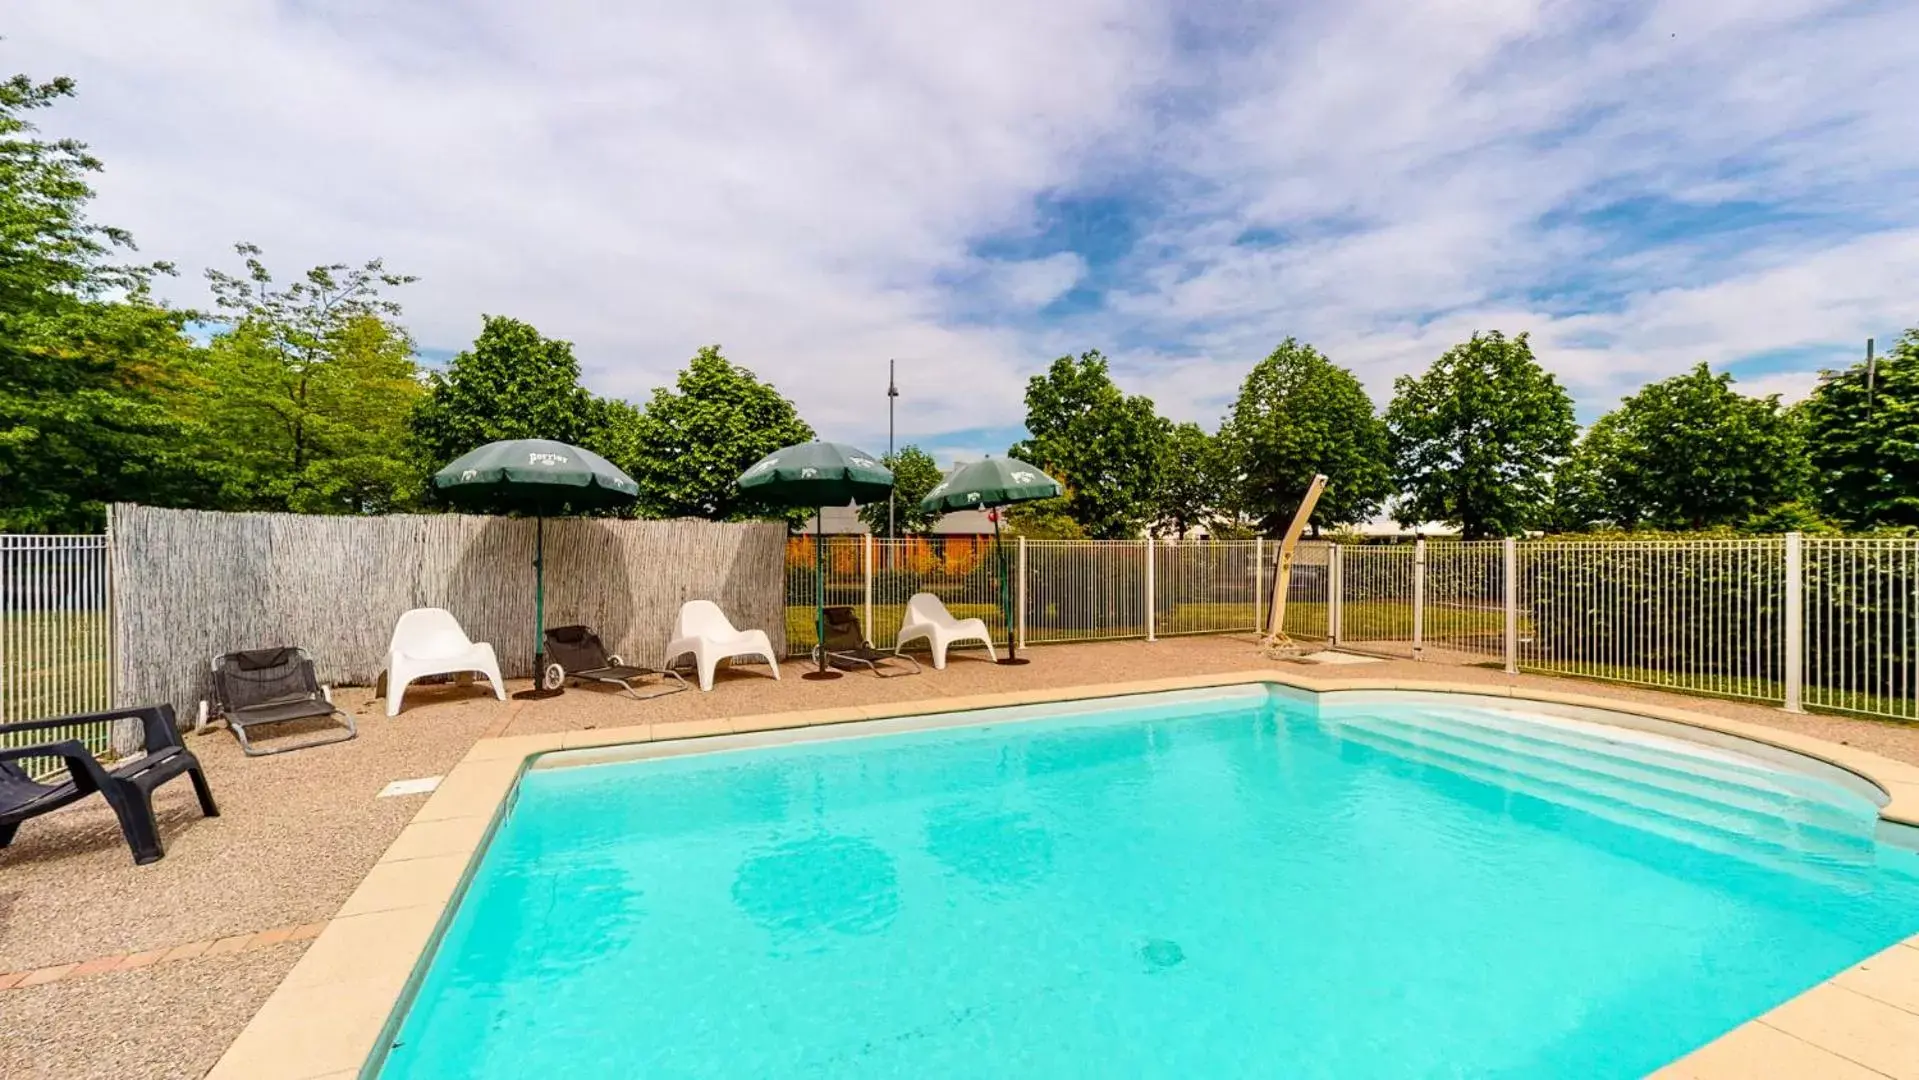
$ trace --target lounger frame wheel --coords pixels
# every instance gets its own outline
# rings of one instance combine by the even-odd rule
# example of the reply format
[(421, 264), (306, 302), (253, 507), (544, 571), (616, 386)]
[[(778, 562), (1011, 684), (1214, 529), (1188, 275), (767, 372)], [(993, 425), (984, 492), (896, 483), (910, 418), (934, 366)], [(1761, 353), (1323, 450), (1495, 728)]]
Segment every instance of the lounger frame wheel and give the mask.
[[(680, 692), (690, 688), (678, 671), (625, 665), (619, 655), (607, 652), (599, 636), (589, 627), (576, 625), (546, 629), (544, 636), (544, 652), (548, 661), (541, 675), (541, 686), (547, 690), (561, 690), (568, 681), (616, 685), (629, 696), (639, 700), (647, 700)], [(635, 688), (634, 683), (653, 676), (661, 677), (655, 692), (642, 695)], [(676, 685), (667, 685), (666, 678), (671, 678)]]

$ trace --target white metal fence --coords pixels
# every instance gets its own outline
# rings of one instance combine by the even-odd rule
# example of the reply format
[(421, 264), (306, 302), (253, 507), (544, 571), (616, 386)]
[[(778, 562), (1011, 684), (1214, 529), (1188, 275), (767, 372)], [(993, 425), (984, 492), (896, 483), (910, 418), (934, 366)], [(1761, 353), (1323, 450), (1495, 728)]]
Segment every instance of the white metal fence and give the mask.
[[(1348, 650), (1404, 659), (1475, 663), (1772, 703), (1919, 719), (1919, 540), (1790, 538), (1669, 540), (1422, 541), (1380, 545), (1302, 544), (1295, 555), (1285, 629), (1295, 638), (1327, 641)], [(1276, 542), (1182, 543), (1013, 540), (1005, 548), (1013, 622), (1022, 642), (1036, 644), (1259, 630), (1263, 625)], [(862, 605), (874, 641), (890, 641), (907, 597), (922, 588), (940, 595), (957, 614), (978, 615), (1003, 639), (1006, 632), (990, 539), (956, 538), (888, 542), (830, 537), (829, 602)], [(811, 540), (797, 540), (789, 552), (789, 607), (794, 652), (805, 652), (811, 644), (811, 569), (795, 579), (791, 568), (811, 558)], [(890, 558), (892, 569), (864, 570)]]
[[(1294, 637), (1392, 657), (1472, 663), (1822, 709), (1919, 720), (1919, 540), (1787, 537), (1735, 540), (1428, 542), (1388, 545), (1302, 544), (1295, 554), (1285, 628)], [(938, 595), (957, 616), (983, 618), (1001, 645), (1011, 631), (1023, 645), (1227, 632), (1256, 633), (1263, 625), (1277, 544), (1269, 541), (1202, 543), (1009, 540), (998, 550), (989, 536), (895, 539), (826, 537), (824, 582), (828, 603), (853, 607), (874, 643), (893, 642), (910, 596), (924, 590)], [(91, 711), (114, 704), (116, 629), (109, 603), (110, 543), (105, 536), (0, 536), (0, 721)], [(811, 537), (795, 537), (786, 553), (786, 632), (791, 652), (804, 655), (813, 647), (814, 555)], [(104, 730), (71, 733), (104, 750), (109, 733)]]
[[(937, 595), (958, 618), (979, 617), (987, 623), (997, 645), (1004, 645), (1010, 627), (1021, 645), (1255, 631), (1262, 625), (1276, 545), (1265, 541), (1164, 544), (1133, 541), (1006, 540), (997, 548), (991, 537), (935, 537), (889, 540), (858, 536), (824, 537), (825, 603), (853, 608), (872, 641), (885, 645), (895, 640), (909, 597), (922, 590)], [(814, 537), (797, 535), (790, 540), (787, 555), (788, 651), (794, 655), (809, 655), (815, 643), (816, 553)], [(1327, 615), (1328, 545), (1304, 545), (1296, 559), (1287, 626), (1304, 636), (1324, 638)]]
[(1784, 613), (1788, 540), (1572, 541), (1517, 545), (1517, 602), (1523, 630), (1518, 643), (1519, 668), (1798, 705), (1787, 697), (1784, 674), (1789, 663)]
[[(102, 710), (113, 705), (113, 629), (109, 601), (108, 537), (99, 535), (0, 535), (0, 723)], [(98, 754), (107, 751), (112, 725), (79, 725), (15, 738), (0, 734), (0, 747), (78, 737)], [(33, 762), (29, 768), (38, 773), (44, 763)]]
[(1919, 594), (1919, 540), (1807, 538), (1802, 542), (1787, 541), (1781, 562), (1787, 580), (1778, 593), (1789, 620), (1797, 608), (1800, 641), (1785, 648), (1789, 657), (1796, 651), (1804, 656), (1804, 669), (1788, 670), (1780, 680), (1791, 690), (1799, 690), (1806, 706), (1915, 719), (1919, 717)]

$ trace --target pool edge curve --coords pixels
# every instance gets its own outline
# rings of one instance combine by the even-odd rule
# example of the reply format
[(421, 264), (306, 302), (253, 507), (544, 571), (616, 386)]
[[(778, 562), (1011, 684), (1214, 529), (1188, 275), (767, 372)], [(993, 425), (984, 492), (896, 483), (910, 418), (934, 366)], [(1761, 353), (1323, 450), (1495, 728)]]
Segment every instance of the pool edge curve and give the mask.
[[(525, 771), (546, 753), (659, 742), (688, 743), (707, 738), (1241, 685), (1267, 684), (1323, 695), (1370, 691), (1414, 692), (1534, 702), (1654, 721), (1796, 756), (1854, 776), (1882, 794), (1879, 825), (1919, 848), (1919, 767), (1818, 738), (1670, 706), (1515, 685), (1358, 677), (1331, 679), (1261, 668), (1242, 672), (742, 716), (696, 721), (481, 739), (461, 758), (207, 1074), (208, 1080), (344, 1080), (371, 1075), (429, 955)], [(1765, 1075), (1888, 1075), (1902, 1062), (1919, 1060), (1919, 938), (1918, 934), (1856, 965), (1659, 1070), (1655, 1076), (1707, 1078)]]

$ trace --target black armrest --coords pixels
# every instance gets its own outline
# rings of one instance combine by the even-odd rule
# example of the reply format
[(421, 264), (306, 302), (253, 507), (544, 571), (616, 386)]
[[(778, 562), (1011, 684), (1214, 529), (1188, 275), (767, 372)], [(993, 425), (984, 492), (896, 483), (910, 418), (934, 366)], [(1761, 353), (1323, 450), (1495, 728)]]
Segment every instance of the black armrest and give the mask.
[[(0, 749), (0, 761), (14, 761), (32, 758), (58, 757), (64, 759), (77, 791), (84, 793), (105, 790), (107, 776), (103, 768), (80, 740), (69, 739), (56, 742)], [(21, 725), (6, 725), (10, 728)]]
[(184, 746), (175, 723), (174, 712), (171, 704), (132, 707), (28, 721), (0, 724), (0, 735), (46, 730), (77, 725), (105, 723), (126, 719), (137, 719), (142, 723), (144, 750), (150, 754), (162, 748)]

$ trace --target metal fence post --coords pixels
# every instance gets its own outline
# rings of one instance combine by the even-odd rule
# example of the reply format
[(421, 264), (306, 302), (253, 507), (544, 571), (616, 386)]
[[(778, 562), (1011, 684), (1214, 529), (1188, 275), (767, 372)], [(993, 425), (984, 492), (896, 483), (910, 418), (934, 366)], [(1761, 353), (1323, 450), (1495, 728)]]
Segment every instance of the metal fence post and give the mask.
[(114, 508), (108, 503), (105, 518), (103, 565), (104, 609), (107, 622), (106, 639), (107, 664), (105, 698), (109, 708), (125, 707), (128, 703), (122, 701), (120, 693), (121, 680), (122, 634), (116, 595), (118, 550)]
[(1264, 626), (1264, 607), (1263, 584), (1264, 570), (1263, 537), (1255, 537), (1254, 542), (1252, 568), (1253, 600), (1253, 615), (1252, 628), (1257, 631)]
[(1017, 537), (1017, 552), (1016, 565), (1017, 575), (1015, 592), (1016, 614), (1016, 631), (1018, 648), (1025, 649), (1027, 644), (1027, 537), (1023, 534)]
[(1504, 605), (1504, 657), (1506, 674), (1516, 674), (1518, 670), (1517, 648), (1518, 644), (1517, 561), (1516, 539), (1509, 537), (1503, 540), (1502, 563)]
[(1784, 710), (1791, 712), (1802, 712), (1802, 680), (1804, 668), (1803, 620), (1803, 539), (1801, 533), (1793, 532), (1785, 536), (1784, 627)]
[(863, 600), (863, 628), (867, 634), (871, 634), (874, 626), (873, 605), (874, 579), (874, 540), (870, 533), (861, 534), (862, 546)]
[(1329, 646), (1336, 647), (1340, 644), (1343, 634), (1343, 622), (1342, 613), (1344, 594), (1343, 579), (1344, 545), (1335, 543), (1330, 546), (1329, 556), (1328, 611), (1327, 616), (1328, 624)]
[(1414, 556), (1412, 602), (1413, 609), (1412, 630), (1412, 653), (1415, 660), (1423, 659), (1424, 601), (1426, 569), (1426, 542), (1423, 537), (1415, 540)]
[(1143, 541), (1145, 561), (1144, 581), (1145, 585), (1145, 639), (1149, 642), (1155, 641), (1155, 601), (1156, 597), (1155, 578), (1156, 554), (1153, 541), (1149, 538)]

